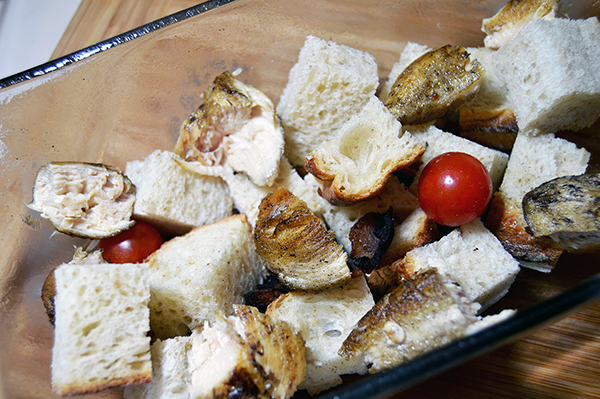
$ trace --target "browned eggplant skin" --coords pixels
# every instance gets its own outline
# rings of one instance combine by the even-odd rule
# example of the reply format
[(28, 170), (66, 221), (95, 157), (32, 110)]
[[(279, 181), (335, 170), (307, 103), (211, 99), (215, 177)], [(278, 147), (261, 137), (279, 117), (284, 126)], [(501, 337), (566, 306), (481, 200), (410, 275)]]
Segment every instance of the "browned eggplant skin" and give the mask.
[(317, 291), (340, 285), (350, 279), (350, 272), (345, 261), (347, 257), (342, 247), (336, 242), (335, 237), (325, 226), (324, 222), (313, 213), (305, 203), (284, 187), (280, 186), (262, 200), (259, 206), (259, 215), (256, 222), (254, 233), (256, 249), (268, 270), (275, 274), (284, 285), (291, 289), (298, 289), (310, 291)]
[(404, 125), (420, 124), (444, 117), (474, 97), (478, 90), (485, 71), (482, 65), (476, 60), (470, 62), (470, 55), (465, 48), (459, 46), (443, 45), (427, 52), (412, 63), (400, 74), (391, 89), (385, 104), (392, 114)]
[(570, 252), (584, 252), (595, 251), (600, 245), (600, 174), (582, 174), (584, 175), (559, 177), (544, 183), (525, 194), (522, 204), (528, 232), (535, 237), (541, 237), (550, 236), (562, 246)]
[[(358, 322), (357, 326), (345, 340), (339, 352), (341, 356), (351, 358), (374, 347), (380, 347), (377, 351), (381, 358), (377, 359), (378, 365), (373, 365), (369, 370), (370, 374), (401, 363), (415, 357), (431, 348), (451, 341), (462, 336), (463, 327), (448, 327), (448, 333), (438, 337), (430, 334), (426, 330), (431, 327), (426, 322), (437, 312), (448, 308), (453, 305), (454, 301), (435, 269), (427, 269), (418, 273), (410, 279), (402, 281), (400, 285), (377, 302), (373, 308)], [(407, 333), (395, 334), (386, 327), (388, 323)]]
[[(187, 161), (200, 161), (211, 165), (206, 155), (217, 150), (221, 144), (222, 137), (215, 135), (214, 131), (220, 131), (218, 125), (223, 124), (226, 119), (233, 118), (228, 113), (237, 114), (238, 120), (244, 120), (250, 117), (252, 101), (235, 87), (233, 75), (228, 70), (215, 77), (212, 85), (202, 93), (203, 101), (195, 111), (182, 124), (179, 138), (174, 149), (175, 153)], [(240, 113), (247, 113), (244, 115), (238, 115)]]

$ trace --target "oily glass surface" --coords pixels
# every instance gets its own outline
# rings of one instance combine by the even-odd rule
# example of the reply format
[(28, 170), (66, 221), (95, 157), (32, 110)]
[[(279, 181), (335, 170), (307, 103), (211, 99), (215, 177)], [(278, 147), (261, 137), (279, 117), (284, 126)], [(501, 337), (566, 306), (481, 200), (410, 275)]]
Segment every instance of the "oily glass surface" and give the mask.
[[(100, 162), (124, 168), (127, 161), (142, 158), (157, 149), (172, 150), (182, 121), (199, 105), (199, 96), (217, 74), (225, 70), (244, 69), (239, 79), (260, 89), (276, 103), (307, 34), (368, 51), (376, 58), (382, 83), (407, 42), (412, 41), (432, 47), (448, 43), (470, 46), (482, 46), (481, 19), (492, 15), (503, 5), (504, 1), (318, 1), (269, 0), (260, 2), (237, 0), (164, 27), (58, 69), (0, 90), (0, 213), (2, 224), (0, 233), (0, 398), (53, 398), (49, 384), (52, 332), (40, 298), (40, 290), (44, 280), (53, 267), (72, 258), (75, 239), (58, 234), (53, 236), (51, 225), (25, 206), (31, 199), (31, 188), (36, 171), (47, 161), (75, 161)], [(600, 260), (595, 255), (576, 257), (565, 255), (560, 263), (577, 263), (578, 273), (526, 277), (499, 306), (526, 309), (567, 290), (595, 273), (593, 268)], [(480, 353), (530, 328), (546, 323), (553, 315), (543, 318), (530, 317), (514, 328), (503, 331), (503, 338), (493, 334), (478, 344), (473, 353)], [(593, 152), (592, 167), (597, 170), (596, 125), (579, 133), (576, 142)], [(582, 17), (599, 14), (598, 5), (582, 3), (571, 6), (569, 16)], [(558, 316), (575, 308), (579, 302), (567, 301), (566, 305), (536, 309), (538, 315), (546, 309)], [(121, 396), (118, 389), (87, 396), (105, 398)], [(454, 363), (443, 356), (435, 359), (451, 367)], [(378, 394), (372, 390), (368, 392), (356, 391), (361, 397)], [(418, 367), (410, 375), (426, 377)], [(402, 383), (391, 381), (392, 391)]]

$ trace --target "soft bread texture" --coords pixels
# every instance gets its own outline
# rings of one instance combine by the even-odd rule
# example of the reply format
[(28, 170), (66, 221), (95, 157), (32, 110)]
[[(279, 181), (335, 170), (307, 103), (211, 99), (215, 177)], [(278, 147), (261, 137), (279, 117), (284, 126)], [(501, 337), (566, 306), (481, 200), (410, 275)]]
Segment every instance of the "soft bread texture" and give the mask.
[(319, 190), (320, 195), (334, 205), (350, 205), (373, 197), (381, 190), (393, 172), (407, 167), (419, 159), (425, 150), (424, 146), (408, 132), (402, 132), (400, 123), (396, 120), (379, 99), (373, 95), (364, 108), (345, 123), (337, 132), (335, 136), (320, 145), (308, 155), (304, 164), (306, 170), (324, 183)]
[(428, 46), (419, 44), (414, 42), (408, 42), (401, 53), (399, 59), (392, 67), (387, 79), (380, 92), (379, 97), (381, 101), (385, 103), (391, 90), (391, 89), (398, 77), (405, 68), (418, 58), (431, 49)]
[(278, 186), (282, 186), (286, 188), (299, 198), (305, 202), (310, 209), (317, 215), (323, 214), (323, 199), (319, 197), (315, 188), (309, 186), (293, 167), (285, 157), (282, 157), (279, 168), (279, 174), (271, 187), (261, 186), (255, 185), (245, 174), (227, 174), (225, 178), (233, 198), (236, 209), (247, 216), (250, 224), (254, 227), (259, 213), (259, 205), (262, 199), (275, 190)]
[(72, 265), (64, 264), (54, 271), (56, 286), (55, 307), (56, 315), (52, 355), (51, 384), (55, 393), (63, 396), (95, 392), (106, 388), (150, 381), (152, 374), (150, 351), (150, 339), (147, 335), (150, 329), (148, 303), (150, 295), (148, 281), (148, 264), (114, 264)]
[(311, 396), (342, 383), (340, 375), (351, 374), (364, 374), (368, 371), (361, 357), (349, 360), (338, 355), (338, 350), (355, 325), (374, 304), (372, 295), (366, 283), (364, 276), (359, 274), (351, 279), (348, 283), (341, 287), (317, 293), (295, 291), (282, 295), (274, 302), (270, 304), (266, 312), (272, 318), (285, 321), (297, 332), (301, 335), (305, 342), (307, 366), (305, 380), (299, 385), (299, 389), (306, 389)]
[(291, 68), (287, 84), (283, 91), (276, 109), (285, 132), (285, 153), (293, 166), (302, 166), (307, 155), (324, 141), (332, 137), (339, 128), (352, 116), (360, 111), (375, 92), (379, 84), (378, 68), (374, 57), (368, 53), (350, 47), (309, 35), (300, 51), (297, 63)]
[(165, 340), (158, 340), (151, 346), (152, 368), (152, 380), (146, 383), (127, 386), (124, 390), (124, 399), (161, 399), (165, 398), (178, 399), (189, 399), (189, 393), (188, 385), (190, 380), (187, 360), (188, 352), (191, 346), (191, 338), (188, 336), (184, 337), (177, 337)]
[(501, 47), (493, 56), (497, 75), (508, 90), (508, 99), (517, 118), (517, 122), (521, 131), (539, 130), (543, 132), (555, 132), (561, 130), (577, 130), (590, 126), (600, 115), (600, 76), (597, 72), (597, 66), (600, 62), (600, 25), (597, 19), (577, 20), (556, 18), (548, 20), (539, 19), (529, 24), (512, 40)]
[(188, 170), (181, 166), (182, 159), (177, 155), (171, 152), (157, 150), (142, 160), (132, 161), (127, 164), (126, 174), (137, 187), (137, 199), (134, 205), (134, 216), (147, 221), (156, 226), (160, 226), (164, 233), (171, 235), (179, 235), (185, 233), (194, 227), (212, 223), (231, 214), (233, 210), (233, 203), (228, 186), (222, 178), (211, 176), (204, 176)]
[(245, 215), (241, 214), (228, 217), (209, 225), (197, 227), (185, 235), (171, 239), (147, 259), (150, 269), (151, 300), (149, 305), (151, 312), (151, 325), (158, 338), (165, 339), (180, 335), (186, 335), (195, 328), (202, 325), (205, 320), (213, 320), (217, 312), (231, 314), (233, 303), (243, 303), (243, 295), (260, 283), (267, 273), (259, 259), (254, 246), (251, 228)]
[[(322, 216), (329, 228), (334, 234), (337, 240), (344, 248), (346, 252), (350, 253), (352, 249), (352, 245), (348, 237), (351, 228), (360, 218), (370, 212), (385, 213), (391, 206), (394, 218), (399, 222), (403, 220), (418, 207), (418, 202), (416, 196), (407, 189), (404, 184), (400, 182), (396, 176), (391, 176), (382, 190), (374, 197), (368, 200), (352, 205), (346, 206), (334, 206), (322, 199), (324, 212)], [(316, 191), (319, 185), (313, 175), (307, 175), (304, 179), (306, 183)]]
[(578, 148), (575, 144), (551, 134), (532, 135), (521, 132), (517, 137), (501, 186), (493, 198), (489, 214), (486, 219), (486, 226), (496, 235), (503, 245), (523, 266), (545, 272), (551, 272), (563, 250), (550, 239), (545, 237), (536, 238), (527, 233), (525, 229), (526, 225), (522, 207), (522, 200), (526, 193), (543, 183), (558, 177), (583, 174), (587, 168), (590, 157), (590, 153), (583, 148)]
[(489, 173), (495, 190), (500, 186), (509, 157), (506, 153), (489, 148), (469, 140), (441, 130), (434, 126), (416, 126), (410, 128), (414, 137), (426, 144), (426, 149), (421, 158), (421, 164), (418, 171), (410, 187), (411, 192), (416, 194), (419, 176), (427, 163), (437, 156), (447, 152), (457, 151), (466, 153), (475, 157), (485, 166)]
[(506, 294), (520, 270), (519, 264), (502, 246), (500, 242), (483, 224), (480, 219), (476, 220), (453, 231), (439, 240), (412, 250), (401, 260), (395, 263), (399, 275), (406, 279), (410, 278), (421, 270), (433, 268), (447, 275), (460, 286), (469, 300), (480, 303), (483, 311), (496, 302)]

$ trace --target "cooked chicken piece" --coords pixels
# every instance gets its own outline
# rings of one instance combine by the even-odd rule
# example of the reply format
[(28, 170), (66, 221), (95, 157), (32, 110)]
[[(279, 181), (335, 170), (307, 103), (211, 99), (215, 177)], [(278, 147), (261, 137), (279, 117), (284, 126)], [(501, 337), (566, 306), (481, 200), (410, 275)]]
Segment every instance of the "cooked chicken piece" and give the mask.
[(260, 313), (253, 307), (237, 305), (234, 310), (234, 315), (228, 318), (221, 316), (211, 325), (207, 324), (201, 332), (195, 331), (192, 335), (192, 348), (188, 355), (191, 379), (190, 392), (192, 399), (211, 398), (278, 398), (282, 399), (291, 397), (296, 390), (298, 385), (305, 378), (306, 368), (304, 344), (302, 338), (291, 330), (287, 324)]
[(506, 109), (469, 108), (460, 110), (459, 115), (460, 135), (465, 138), (490, 148), (509, 153), (511, 151), (519, 130), (515, 116), (512, 110)]
[(349, 237), (352, 244), (352, 249), (350, 257), (356, 267), (366, 273), (370, 273), (374, 270), (393, 240), (394, 234), (394, 222), (391, 206), (386, 212), (382, 213), (372, 212), (368, 213), (359, 219), (353, 226), (350, 231)]
[(486, 48), (497, 49), (519, 34), (522, 29), (534, 20), (542, 18), (547, 19), (554, 18), (558, 7), (558, 0), (509, 0), (507, 4), (497, 13), (493, 16), (482, 21), (482, 29), (487, 35), (483, 42)]
[(528, 226), (528, 230), (534, 237), (549, 236), (568, 252), (589, 252), (597, 250), (600, 246), (600, 174), (585, 174), (584, 175), (560, 177), (542, 184), (529, 192), (524, 196), (523, 203), (524, 216)]
[(182, 124), (178, 141), (173, 151), (191, 164), (189, 168), (201, 170), (203, 174), (210, 174), (210, 169), (214, 169), (213, 175), (222, 175), (229, 168), (234, 171), (246, 173), (254, 183), (260, 186), (271, 186), (279, 173), (279, 163), (283, 153), (284, 143), (283, 132), (272, 101), (262, 92), (235, 79), (234, 74), (227, 71), (216, 77), (213, 83), (202, 95), (202, 105)]
[(27, 206), (31, 209), (40, 213), (43, 218), (49, 219), (57, 230), (66, 234), (85, 238), (100, 239), (112, 236), (131, 227), (135, 223), (131, 218), (135, 198), (135, 187), (127, 177), (115, 168), (101, 164), (91, 163), (63, 162), (52, 162), (41, 167), (37, 174), (33, 188), (33, 201)]
[(361, 319), (345, 341), (340, 350), (340, 355), (350, 358), (364, 354), (366, 364), (370, 365), (369, 372), (374, 373), (397, 365), (435, 348), (464, 336), (466, 327), (478, 320), (477, 316), (478, 304), (469, 302), (460, 288), (447, 278), (433, 269), (428, 269), (403, 282), (397, 288), (377, 302), (373, 308)]
[(278, 279), (286, 286), (291, 289), (317, 291), (340, 285), (350, 279), (351, 273), (347, 264), (347, 255), (342, 246), (337, 243), (333, 234), (326, 227), (323, 221), (312, 212), (305, 203), (281, 185), (261, 201), (258, 218), (255, 225), (254, 236), (257, 251), (268, 270), (277, 275)]
[(317, 178), (323, 184), (318, 193), (333, 205), (350, 205), (376, 196), (383, 188), (392, 173), (405, 168), (418, 160), (425, 150), (422, 144), (409, 133), (401, 131), (401, 126), (378, 98), (372, 97), (360, 113), (356, 114), (341, 127), (334, 138), (325, 142), (309, 154), (305, 161), (305, 169)]
[(385, 105), (398, 120), (404, 125), (413, 125), (420, 124), (444, 117), (474, 97), (478, 90), (485, 72), (483, 66), (476, 60), (470, 61), (470, 56), (466, 49), (460, 46), (444, 45), (431, 50), (415, 60), (399, 75), (391, 90)]

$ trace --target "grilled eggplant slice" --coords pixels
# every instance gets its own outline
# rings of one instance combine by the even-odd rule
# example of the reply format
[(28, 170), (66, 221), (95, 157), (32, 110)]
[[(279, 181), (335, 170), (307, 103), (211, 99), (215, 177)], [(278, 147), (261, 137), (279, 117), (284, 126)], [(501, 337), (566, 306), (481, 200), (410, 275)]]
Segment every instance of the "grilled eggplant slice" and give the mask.
[(474, 97), (479, 89), (485, 70), (478, 60), (470, 61), (470, 55), (465, 48), (458, 46), (444, 45), (429, 51), (410, 64), (398, 77), (392, 87), (388, 98), (385, 104), (392, 114), (404, 125), (411, 125), (420, 124), (438, 119), (447, 115)]
[(339, 353), (348, 358), (363, 355), (366, 363), (370, 365), (369, 372), (373, 373), (390, 368), (446, 343), (464, 336), (468, 326), (478, 321), (477, 312), (480, 306), (467, 300), (461, 289), (450, 280), (432, 268), (418, 273), (410, 279), (402, 282), (398, 287), (378, 301), (372, 309), (358, 322), (357, 326), (345, 340)]
[(45, 165), (38, 171), (33, 188), (33, 201), (27, 206), (33, 210), (39, 212), (43, 218), (49, 219), (58, 231), (70, 235), (93, 239), (100, 239), (112, 236), (131, 227), (136, 222), (131, 219), (135, 198), (135, 187), (127, 177), (114, 167), (96, 163), (60, 162), (52, 162)]
[(262, 200), (259, 206), (259, 214), (255, 225), (254, 236), (257, 252), (270, 272), (274, 273), (283, 284), (290, 289), (296, 289), (308, 291), (318, 291), (340, 285), (349, 280), (352, 275), (347, 264), (347, 255), (342, 246), (337, 243), (332, 232), (327, 229), (323, 221), (312, 212), (305, 203), (284, 187), (280, 186)]
[(216, 77), (213, 83), (202, 95), (202, 103), (194, 113), (182, 124), (178, 141), (173, 151), (191, 164), (187, 168), (200, 171), (204, 174), (210, 174), (220, 176), (229, 168), (237, 172), (245, 173), (257, 186), (271, 186), (279, 172), (279, 166), (284, 147), (283, 131), (271, 100), (259, 90), (237, 80), (231, 72), (226, 71)]
[(486, 48), (497, 49), (515, 37), (526, 26), (537, 19), (544, 18), (546, 19), (554, 17), (558, 9), (558, 0), (509, 0), (505, 6), (495, 15), (482, 21), (482, 29), (487, 35), (483, 42)]
[(569, 252), (592, 252), (600, 249), (600, 174), (582, 174), (584, 175), (560, 177), (544, 183), (527, 193), (523, 199), (524, 216), (528, 226), (528, 232), (535, 237), (548, 236)]

